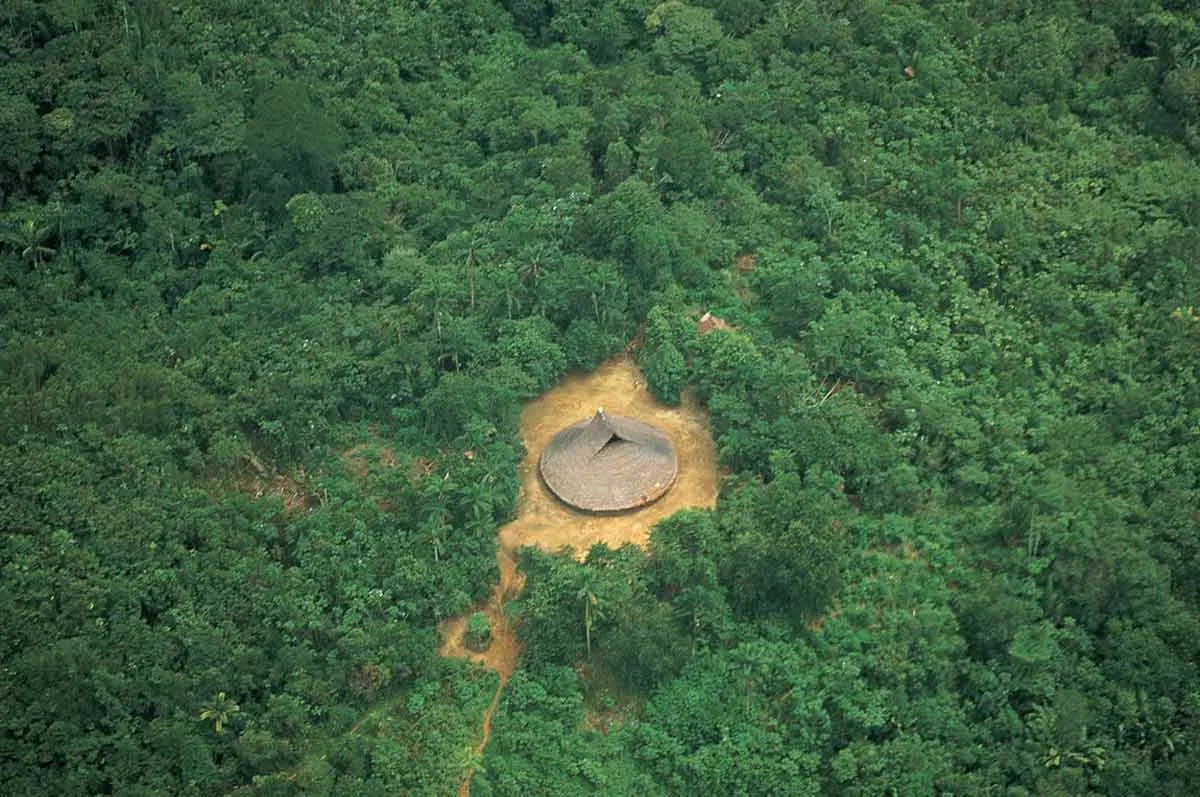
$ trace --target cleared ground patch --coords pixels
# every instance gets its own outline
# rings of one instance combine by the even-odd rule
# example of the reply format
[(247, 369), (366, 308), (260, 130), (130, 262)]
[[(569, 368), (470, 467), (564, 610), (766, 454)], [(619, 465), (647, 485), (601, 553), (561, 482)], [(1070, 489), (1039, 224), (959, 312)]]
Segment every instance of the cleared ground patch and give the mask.
[[(500, 529), (497, 556), (500, 579), (486, 605), (471, 610), (485, 612), (492, 624), (492, 643), (482, 652), (469, 651), (462, 639), (469, 613), (443, 623), (441, 655), (475, 661), (499, 673), (501, 685), (482, 722), (482, 737), (476, 752), (481, 752), (489, 739), (492, 714), (499, 703), (500, 691), (518, 664), (520, 651), (513, 626), (505, 611), (506, 602), (520, 593), (524, 581), (516, 566), (516, 553), (523, 546), (534, 546), (552, 552), (568, 546), (581, 560), (593, 544), (604, 543), (614, 548), (629, 543), (645, 547), (654, 524), (683, 508), (715, 506), (719, 484), (716, 451), (708, 426), (707, 414), (694, 398), (686, 394), (679, 406), (671, 407), (656, 402), (646, 389), (645, 381), (630, 357), (624, 355), (609, 360), (590, 373), (569, 376), (554, 388), (525, 405), (520, 421), (520, 432), (527, 451), (521, 466), (521, 485), (516, 519)], [(678, 475), (673, 488), (653, 504), (619, 515), (595, 515), (575, 510), (559, 501), (540, 479), (537, 464), (543, 448), (562, 428), (593, 415), (597, 408), (652, 424), (672, 439), (678, 458)], [(467, 775), (459, 794), (469, 794), (471, 772)]]

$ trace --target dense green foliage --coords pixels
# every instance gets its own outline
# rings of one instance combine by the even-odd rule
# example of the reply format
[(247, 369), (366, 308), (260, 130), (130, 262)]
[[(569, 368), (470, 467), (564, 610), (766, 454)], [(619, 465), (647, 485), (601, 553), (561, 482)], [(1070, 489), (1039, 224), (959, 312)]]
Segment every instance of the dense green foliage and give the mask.
[[(727, 478), (716, 510), (684, 512), (658, 526), (649, 551), (594, 549), (585, 561), (526, 550), (519, 616), (523, 664), (505, 694), (474, 787), (478, 794), (1192, 794), (1200, 778), (1200, 374), (1200, 28), (1189, 0), (668, 0), (514, 0), (302, 2), (9, 0), (0, 12), (0, 605), (0, 778), (6, 794), (448, 794), (461, 782), (496, 677), (435, 656), (437, 621), (468, 610), (495, 580), (495, 528), (515, 511), (519, 402), (638, 340), (649, 389), (670, 403), (689, 385), (709, 408)], [(732, 325), (700, 336), (695, 319), (708, 310)]]

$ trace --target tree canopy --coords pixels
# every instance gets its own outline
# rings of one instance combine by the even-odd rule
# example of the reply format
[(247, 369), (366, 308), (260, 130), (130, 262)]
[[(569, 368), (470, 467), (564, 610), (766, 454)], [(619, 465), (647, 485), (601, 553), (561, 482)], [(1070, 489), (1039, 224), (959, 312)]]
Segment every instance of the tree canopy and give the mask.
[[(1193, 794), (1200, 777), (1200, 371), (1200, 35), (1193, 3), (1176, 0), (878, 2), (874, 0), (514, 0), (305, 2), (10, 0), (0, 12), (0, 607), (0, 781), (9, 795), (451, 794), (471, 769), (476, 794)], [(657, 526), (648, 548), (522, 554), (526, 591), (512, 608), (523, 650), (482, 755), (475, 754), (480, 717), (498, 686), (494, 673), (437, 656), (437, 624), (484, 601), (496, 576), (496, 530), (517, 508), (520, 402), (630, 346), (652, 393), (670, 404), (689, 390), (707, 406), (725, 475), (717, 508), (679, 513)]]

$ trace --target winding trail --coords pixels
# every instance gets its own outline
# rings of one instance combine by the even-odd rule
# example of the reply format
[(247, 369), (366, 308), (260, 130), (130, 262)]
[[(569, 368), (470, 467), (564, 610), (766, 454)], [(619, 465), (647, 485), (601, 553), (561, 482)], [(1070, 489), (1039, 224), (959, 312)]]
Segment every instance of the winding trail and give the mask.
[[(504, 689), (503, 681), (497, 688), (489, 705), (483, 713), (481, 741), (473, 748), (473, 758), (481, 756), (490, 739), (492, 719), (499, 705)], [(475, 770), (471, 768), (467, 772), (458, 792), (460, 797), (469, 797), (471, 784)]]
[[(605, 362), (593, 372), (568, 376), (558, 385), (527, 404), (520, 417), (520, 431), (527, 453), (520, 467), (521, 483), (516, 519), (499, 530), (497, 556), (500, 578), (487, 602), (464, 615), (442, 624), (440, 655), (474, 661), (497, 672), (501, 682), (482, 719), (482, 738), (473, 752), (481, 755), (490, 738), (492, 720), (508, 681), (518, 664), (520, 648), (513, 625), (504, 610), (507, 601), (519, 595), (525, 581), (517, 568), (517, 551), (527, 545), (552, 551), (570, 546), (581, 560), (593, 544), (604, 543), (614, 548), (629, 543), (645, 547), (655, 523), (686, 507), (714, 507), (719, 485), (715, 446), (709, 431), (707, 414), (697, 401), (687, 394), (677, 408), (661, 405), (646, 391), (644, 379), (628, 356), (619, 356)], [(538, 475), (537, 462), (543, 448), (562, 427), (591, 416), (601, 406), (612, 413), (637, 419), (656, 426), (673, 440), (680, 465), (676, 485), (657, 502), (629, 513), (617, 515), (591, 515), (567, 507), (549, 492)], [(473, 611), (485, 612), (492, 624), (492, 642), (484, 652), (467, 650), (462, 641), (467, 619)], [(468, 771), (458, 794), (468, 797), (474, 769)]]

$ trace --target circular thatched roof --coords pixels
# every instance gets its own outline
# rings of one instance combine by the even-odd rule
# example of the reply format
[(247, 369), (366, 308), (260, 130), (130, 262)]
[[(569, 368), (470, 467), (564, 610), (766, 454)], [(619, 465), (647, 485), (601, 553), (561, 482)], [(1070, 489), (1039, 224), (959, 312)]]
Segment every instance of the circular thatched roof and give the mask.
[(573, 424), (560, 432), (547, 444), (540, 458), (540, 472), (548, 488), (566, 503), (577, 508), (594, 512), (613, 512), (635, 508), (651, 503), (669, 490), (678, 475), (678, 461), (671, 441), (654, 427), (629, 418), (607, 415), (601, 408), (592, 418)]

